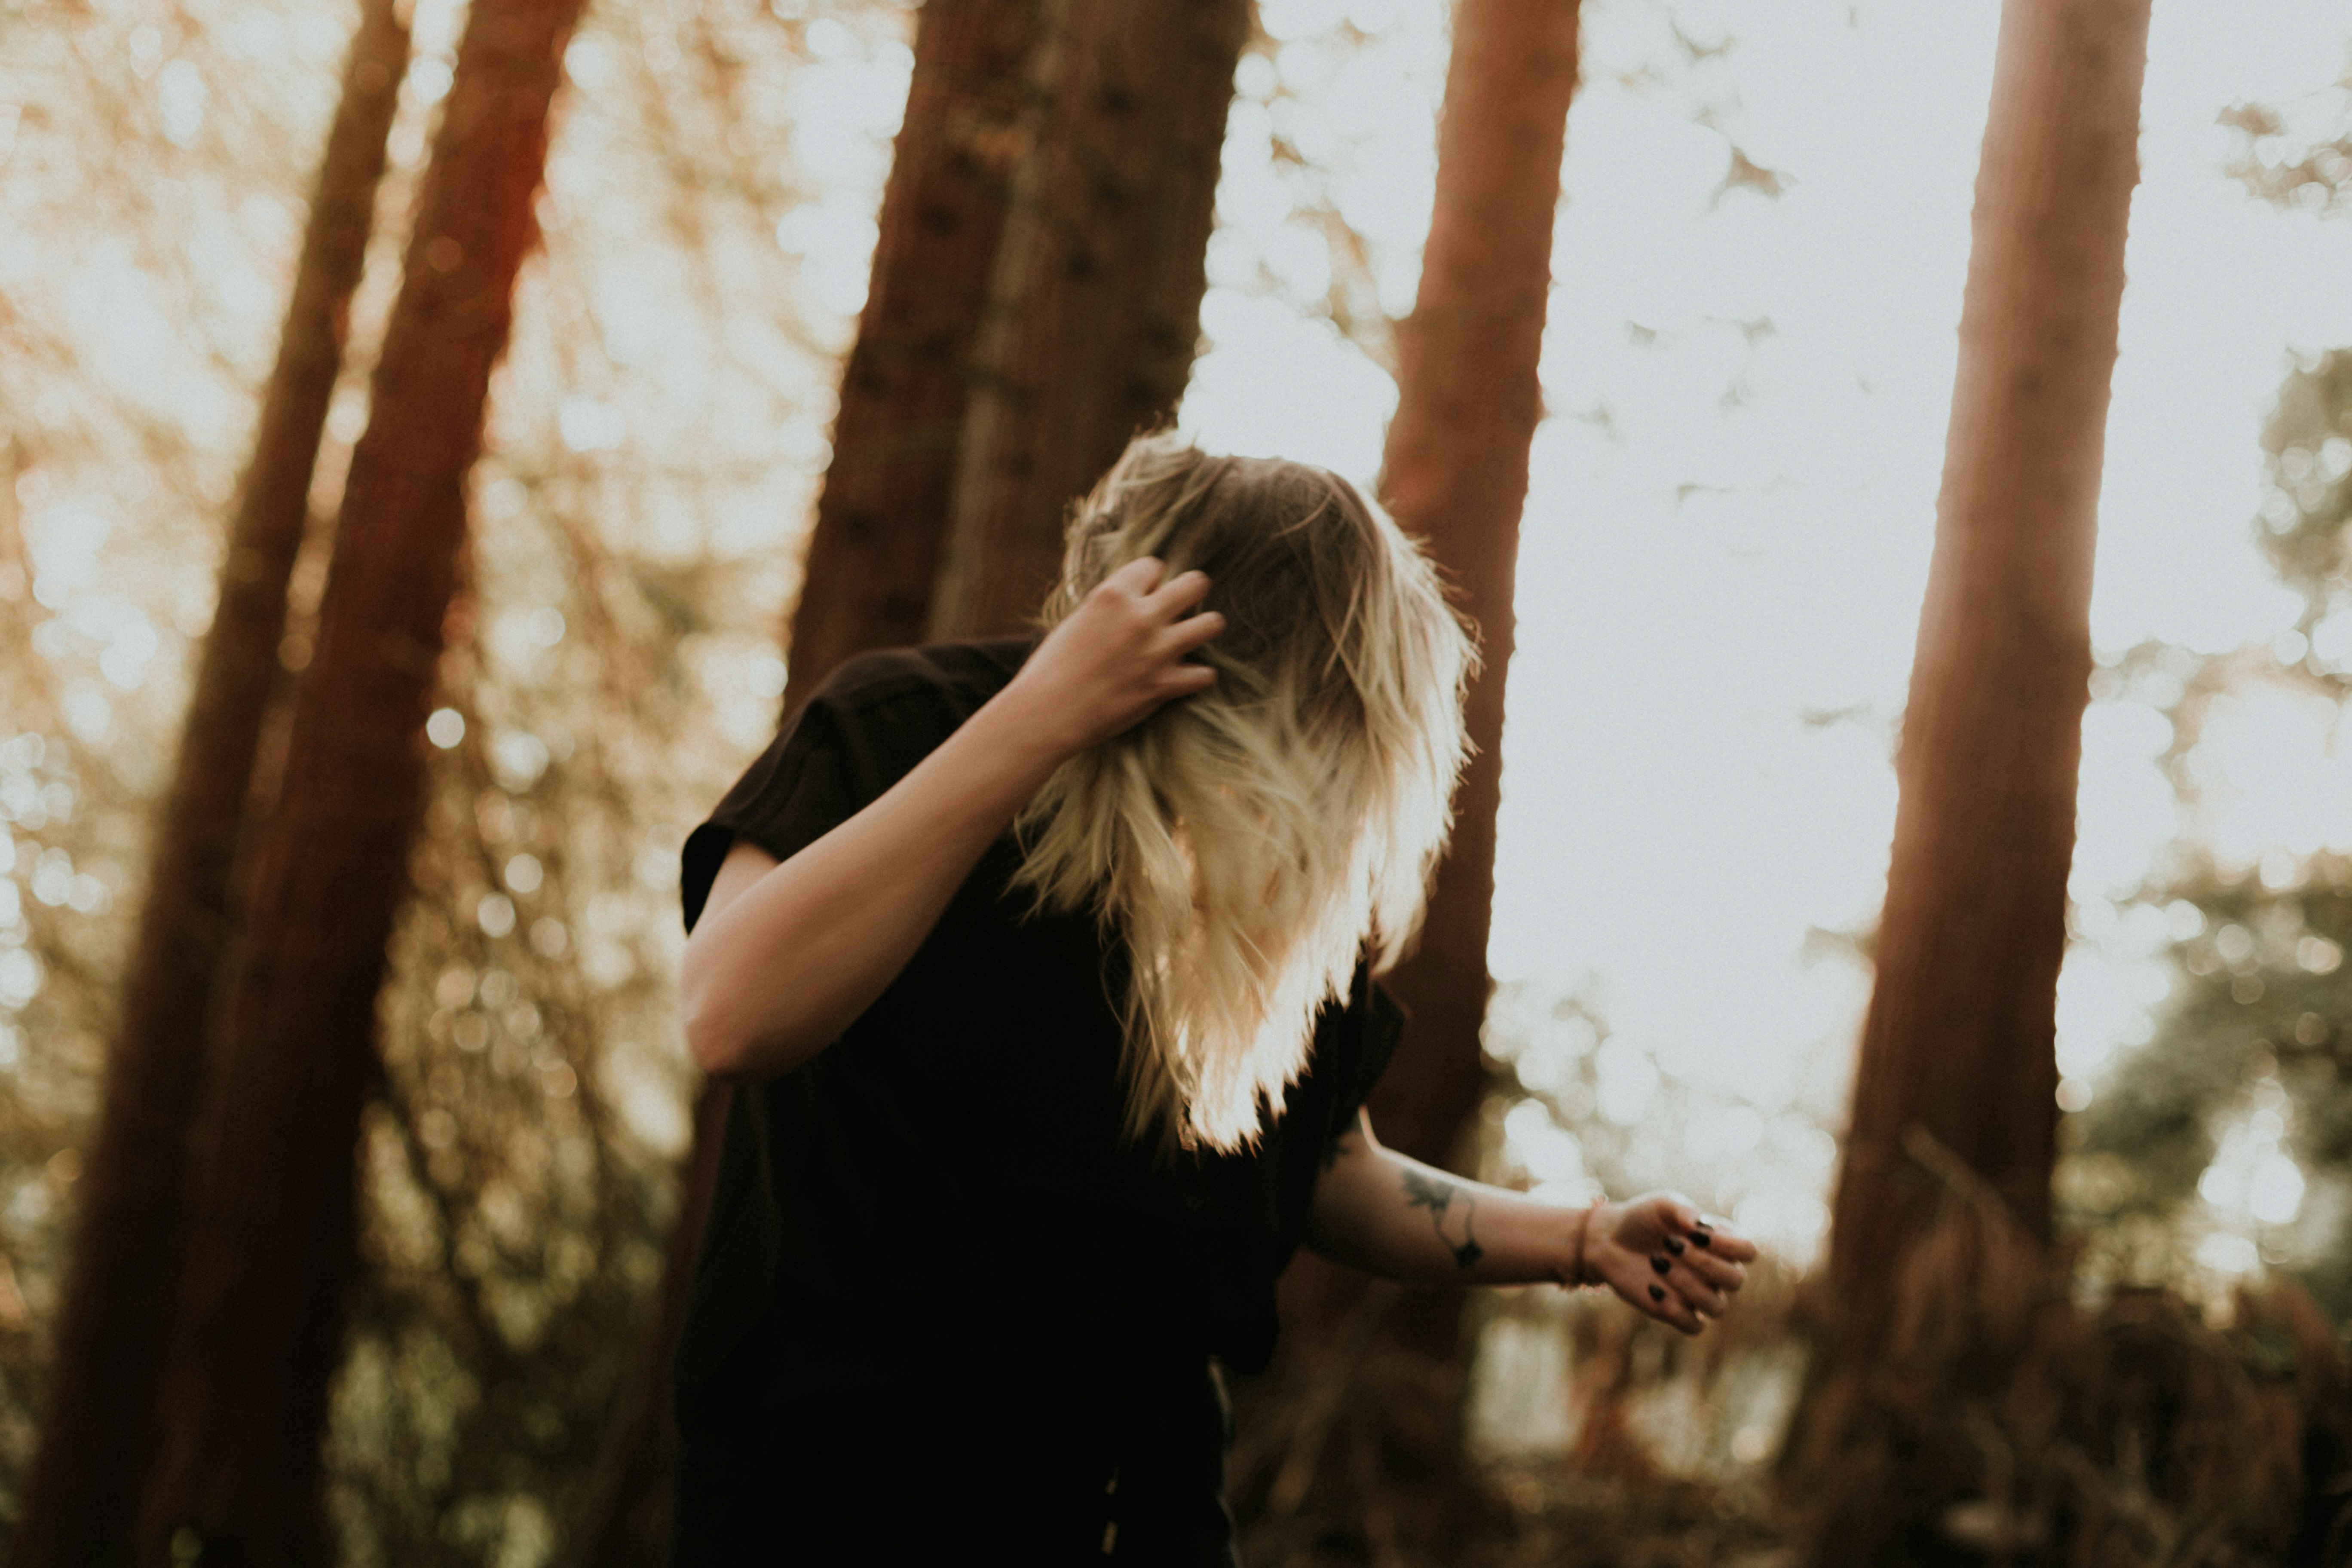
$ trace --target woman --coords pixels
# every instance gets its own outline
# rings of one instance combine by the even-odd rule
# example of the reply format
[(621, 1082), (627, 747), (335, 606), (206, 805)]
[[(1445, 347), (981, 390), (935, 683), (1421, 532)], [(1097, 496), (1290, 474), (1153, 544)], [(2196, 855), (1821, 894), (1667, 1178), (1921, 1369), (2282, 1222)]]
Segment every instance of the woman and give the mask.
[(685, 847), (688, 1043), (707, 1071), (738, 1085), (675, 1372), (680, 1429), (676, 1562), (1233, 1563), (1221, 1479), (1226, 1414), (1211, 1358), (1255, 1370), (1273, 1348), (1275, 1278), (1297, 1244), (1392, 1279), (1601, 1284), (1687, 1333), (1726, 1306), (1753, 1250), (1672, 1194), (1570, 1210), (1445, 1174), (1381, 1148), (1362, 1109), (1402, 1019), (1370, 975), (1392, 964), (1414, 932), (1464, 752), (1461, 691), (1474, 653), (1419, 550), (1342, 479), (1296, 463), (1208, 457), (1166, 435), (1139, 439), (1072, 515), (1064, 574), (1035, 637), (865, 655), (835, 673)]

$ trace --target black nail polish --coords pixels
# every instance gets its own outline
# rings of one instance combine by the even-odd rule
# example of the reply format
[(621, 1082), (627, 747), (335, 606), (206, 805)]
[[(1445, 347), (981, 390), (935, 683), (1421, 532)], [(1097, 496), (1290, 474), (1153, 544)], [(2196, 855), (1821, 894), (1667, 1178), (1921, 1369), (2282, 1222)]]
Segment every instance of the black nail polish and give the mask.
[(1672, 1267), (1670, 1259), (1662, 1254), (1650, 1256), (1649, 1262), (1654, 1272), (1663, 1275), (1668, 1272)]
[(1711, 1234), (1703, 1229), (1696, 1228), (1691, 1232), (1690, 1239), (1693, 1244), (1702, 1247), (1711, 1247)]
[(1649, 1295), (1653, 1300), (1662, 1302), (1664, 1299), (1665, 1293), (1662, 1287), (1653, 1284), (1648, 1287)]
[(1668, 1237), (1664, 1241), (1663, 1245), (1668, 1252), (1677, 1257), (1682, 1256), (1685, 1250), (1685, 1245), (1679, 1237)]

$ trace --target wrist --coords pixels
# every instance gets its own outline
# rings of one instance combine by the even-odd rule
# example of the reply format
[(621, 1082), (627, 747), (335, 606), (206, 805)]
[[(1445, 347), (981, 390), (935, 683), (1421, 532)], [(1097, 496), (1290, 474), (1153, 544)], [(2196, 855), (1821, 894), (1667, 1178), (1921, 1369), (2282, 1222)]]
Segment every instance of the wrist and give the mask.
[(981, 707), (957, 733), (975, 748), (976, 753), (992, 759), (994, 772), (1001, 773), (1013, 810), (1018, 810), (1063, 763), (1081, 749), (1066, 736), (1050, 710), (1033, 701), (1016, 680)]
[(997, 742), (1034, 768), (1041, 782), (1063, 763), (1087, 748), (1092, 740), (1084, 731), (1083, 707), (1057, 687), (1066, 684), (1044, 678), (1045, 673), (1025, 665), (1008, 684), (974, 714), (974, 722), (985, 720), (998, 731)]
[(1592, 1260), (1594, 1243), (1593, 1232), (1602, 1211), (1608, 1206), (1606, 1197), (1592, 1200), (1580, 1211), (1575, 1230), (1574, 1248), (1567, 1282), (1571, 1289), (1603, 1283), (1602, 1279)]

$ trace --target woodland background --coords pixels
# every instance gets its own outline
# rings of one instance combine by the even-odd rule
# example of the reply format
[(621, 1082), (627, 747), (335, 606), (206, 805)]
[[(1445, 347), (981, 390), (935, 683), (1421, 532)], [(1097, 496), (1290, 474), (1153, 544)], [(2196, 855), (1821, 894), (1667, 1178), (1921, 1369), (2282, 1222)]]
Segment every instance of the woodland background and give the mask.
[(1697, 0), (778, 0), (6, 2), (0, 21), (0, 1527), (15, 1562), (656, 1563), (666, 1456), (658, 1369), (717, 1102), (695, 1082), (672, 1017), (679, 840), (829, 666), (857, 647), (1017, 623), (1072, 496), (1135, 427), (1170, 416), (1213, 446), (1320, 460), (1381, 491), (1445, 560), (1490, 650), (1473, 708), (1485, 748), (1408, 994), (1417, 1030), (1374, 1112), (1391, 1142), (1566, 1200), (1680, 1184), (1774, 1249), (1741, 1310), (1695, 1347), (1557, 1292), (1404, 1294), (1294, 1269), (1283, 1360), (1244, 1387), (1232, 1484), (1252, 1563), (2326, 1563), (2352, 1562), (2352, 781), (2338, 738), (2352, 677), (2352, 102), (2341, 17), (2285, 1), (2221, 18), (2133, 0), (1735, 7)]

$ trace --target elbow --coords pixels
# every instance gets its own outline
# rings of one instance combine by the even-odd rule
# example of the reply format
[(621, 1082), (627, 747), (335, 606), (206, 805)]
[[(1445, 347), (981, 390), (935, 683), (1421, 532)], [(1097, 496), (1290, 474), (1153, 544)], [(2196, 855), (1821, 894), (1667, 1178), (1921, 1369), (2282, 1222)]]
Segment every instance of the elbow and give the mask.
[(680, 978), (680, 1016), (684, 1040), (690, 1057), (712, 1081), (739, 1084), (751, 1076), (753, 1045), (735, 1009), (728, 1007), (724, 987), (714, 985), (711, 977), (694, 963), (692, 950)]
[(680, 988), (682, 1033), (689, 1055), (710, 1080), (735, 1086), (772, 1079), (789, 1072), (814, 1055), (822, 1041), (802, 1044), (797, 1036), (759, 1027), (725, 988), (696, 984), (690, 974)]
[(742, 1081), (748, 1054), (740, 1033), (729, 1028), (714, 1008), (689, 1001), (683, 1006), (683, 1031), (689, 1056), (711, 1080), (729, 1083)]
[(679, 1015), (685, 1044), (695, 1063), (714, 1081), (737, 1085), (772, 1079), (793, 1070), (818, 1053), (837, 1031), (820, 1031), (811, 1017), (796, 977), (789, 982), (770, 972), (748, 976), (738, 967), (730, 967), (722, 952), (698, 950), (689, 942), (679, 978)]

